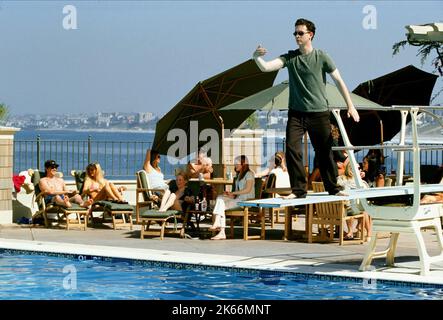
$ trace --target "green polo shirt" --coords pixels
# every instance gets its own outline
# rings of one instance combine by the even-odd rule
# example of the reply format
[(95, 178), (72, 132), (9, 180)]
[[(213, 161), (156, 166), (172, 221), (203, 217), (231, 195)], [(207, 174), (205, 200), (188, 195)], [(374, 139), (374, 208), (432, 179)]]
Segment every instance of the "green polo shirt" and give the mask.
[(323, 51), (316, 49), (309, 53), (304, 55), (298, 50), (292, 50), (287, 53), (280, 56), (288, 70), (289, 76), (289, 109), (302, 112), (322, 112), (328, 110), (328, 103), (326, 93), (326, 73), (332, 73), (336, 68), (335, 64), (329, 56)]

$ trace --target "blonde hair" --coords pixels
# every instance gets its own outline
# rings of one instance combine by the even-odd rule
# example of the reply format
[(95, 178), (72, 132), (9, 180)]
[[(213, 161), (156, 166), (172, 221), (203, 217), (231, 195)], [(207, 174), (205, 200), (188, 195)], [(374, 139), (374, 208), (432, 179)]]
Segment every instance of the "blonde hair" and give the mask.
[(178, 176), (182, 176), (187, 183), (189, 181), (189, 177), (186, 171), (185, 171), (181, 169), (177, 169), (176, 173), (175, 174), (176, 179)]
[[(85, 180), (84, 189), (89, 190), (89, 189), (94, 181), (95, 182), (99, 184), (102, 189), (106, 184), (106, 180), (105, 180), (103, 171), (99, 163), (90, 163), (86, 168), (86, 176)], [(90, 177), (89, 172), (91, 169), (95, 169), (96, 173), (94, 179)]]
[(338, 140), (340, 137), (340, 132), (339, 128), (335, 125), (331, 123), (330, 125), (331, 129), (331, 134), (333, 139)]
[(345, 165), (344, 175), (345, 175), (348, 179), (353, 178), (353, 173), (350, 161)]

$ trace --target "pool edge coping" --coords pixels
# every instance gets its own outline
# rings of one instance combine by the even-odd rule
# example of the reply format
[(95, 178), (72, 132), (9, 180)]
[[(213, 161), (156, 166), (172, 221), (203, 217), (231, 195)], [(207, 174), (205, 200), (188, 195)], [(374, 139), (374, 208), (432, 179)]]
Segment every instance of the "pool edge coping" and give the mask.
[(221, 255), (163, 250), (107, 246), (103, 246), (56, 242), (9, 239), (0, 238), (0, 249), (7, 250), (33, 252), (52, 254), (85, 256), (138, 261), (137, 260), (155, 263), (183, 264), (216, 269), (229, 269), (264, 272), (308, 275), (315, 278), (320, 277), (331, 277), (346, 280), (351, 279), (364, 281), (373, 280), (387, 282), (397, 285), (428, 285), (443, 286), (443, 276), (425, 276), (379, 271), (360, 271), (344, 266), (339, 270), (333, 267), (322, 267), (316, 259), (286, 260), (287, 264), (282, 264), (282, 259), (277, 259), (254, 257)]

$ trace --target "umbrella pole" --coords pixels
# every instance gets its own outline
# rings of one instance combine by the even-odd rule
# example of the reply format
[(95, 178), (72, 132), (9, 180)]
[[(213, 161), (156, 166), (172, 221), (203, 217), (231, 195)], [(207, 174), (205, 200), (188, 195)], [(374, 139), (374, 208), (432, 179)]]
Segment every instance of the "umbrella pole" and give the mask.
[(224, 123), (223, 119), (219, 114), (219, 117), (221, 125), (220, 124), (221, 130), (221, 142), (220, 146), (221, 149), (219, 155), (220, 153), (220, 157), (221, 161), (220, 160), (221, 168), (221, 176), (222, 178), (226, 177), (226, 166), (224, 156), (224, 133)]
[(305, 132), (304, 137), (304, 146), (305, 164), (305, 170), (308, 177), (310, 172), (309, 169), (309, 159), (308, 152), (308, 136), (307, 132)]
[[(383, 126), (383, 120), (380, 120), (380, 129), (381, 133), (380, 131), (381, 137), (381, 146), (383, 146), (384, 142), (383, 131), (384, 133)], [(384, 151), (385, 150), (381, 149), (381, 164), (384, 165)]]

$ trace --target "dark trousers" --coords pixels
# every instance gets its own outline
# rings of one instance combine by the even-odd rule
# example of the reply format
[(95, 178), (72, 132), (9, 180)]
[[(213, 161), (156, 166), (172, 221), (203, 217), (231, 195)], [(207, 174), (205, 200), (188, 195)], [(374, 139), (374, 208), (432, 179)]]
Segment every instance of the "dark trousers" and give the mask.
[(332, 144), (332, 140), (330, 124), (330, 115), (329, 111), (323, 112), (298, 112), (290, 110), (288, 113), (288, 120), (286, 130), (286, 158), (292, 191), (295, 195), (303, 197), (307, 192), (306, 172), (303, 163), (302, 139), (305, 132), (307, 131), (315, 151), (315, 155), (319, 162), (320, 172), (325, 188), (329, 194), (336, 194), (339, 190), (337, 183), (337, 177), (338, 173), (336, 164), (333, 158), (333, 154), (331, 148)]

